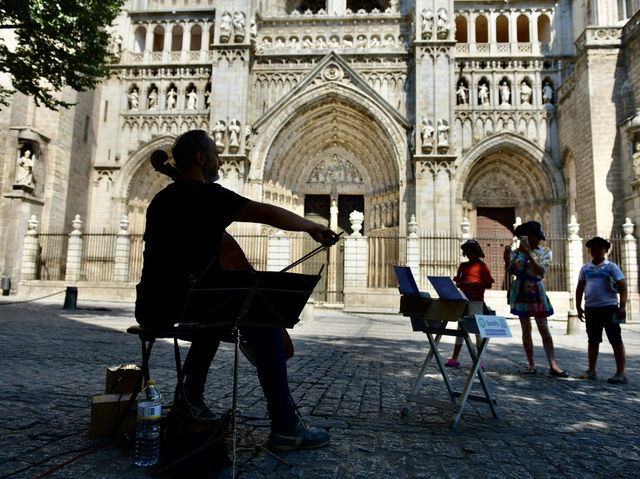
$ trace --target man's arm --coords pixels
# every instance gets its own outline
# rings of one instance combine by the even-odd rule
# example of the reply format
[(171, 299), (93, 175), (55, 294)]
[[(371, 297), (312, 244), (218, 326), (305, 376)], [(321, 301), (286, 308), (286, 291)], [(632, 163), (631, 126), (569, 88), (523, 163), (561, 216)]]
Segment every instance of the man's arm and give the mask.
[(575, 301), (577, 313), (580, 320), (583, 320), (584, 315), (584, 311), (581, 305), (586, 282), (585, 280), (578, 280), (575, 296)]
[(234, 219), (236, 221), (244, 222), (263, 223), (281, 229), (291, 231), (302, 231), (306, 232), (315, 240), (325, 245), (330, 245), (336, 243), (338, 235), (329, 228), (318, 223), (313, 222), (283, 208), (265, 203), (249, 201), (239, 210)]
[(620, 297), (620, 301), (619, 305), (618, 318), (623, 320), (626, 316), (626, 312), (627, 292), (626, 279), (621, 279), (616, 282), (617, 287)]

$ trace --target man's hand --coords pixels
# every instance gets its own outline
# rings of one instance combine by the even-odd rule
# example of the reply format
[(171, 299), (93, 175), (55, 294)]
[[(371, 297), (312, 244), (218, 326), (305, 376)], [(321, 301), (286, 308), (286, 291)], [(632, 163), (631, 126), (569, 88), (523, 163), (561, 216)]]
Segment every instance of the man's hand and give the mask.
[(503, 257), (505, 264), (509, 264), (511, 259), (512, 249), (510, 245), (505, 246), (503, 256)]
[(338, 234), (333, 231), (329, 228), (325, 226), (314, 222), (310, 222), (312, 223), (308, 229), (307, 228), (307, 233), (315, 240), (320, 243), (326, 246), (330, 246), (336, 243), (339, 238)]
[(579, 318), (583, 323), (584, 321), (584, 311), (581, 306), (577, 306), (577, 313)]
[(626, 306), (625, 304), (621, 304), (618, 308), (617, 318), (620, 320), (625, 319), (626, 319)]

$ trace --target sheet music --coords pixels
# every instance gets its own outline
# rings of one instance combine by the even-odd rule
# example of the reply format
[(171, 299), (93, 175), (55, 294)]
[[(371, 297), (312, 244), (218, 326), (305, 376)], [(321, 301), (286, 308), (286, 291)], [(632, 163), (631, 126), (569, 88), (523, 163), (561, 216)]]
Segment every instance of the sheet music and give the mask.
[(400, 290), (402, 294), (419, 294), (420, 292), (414, 277), (410, 268), (405, 266), (401, 266), (393, 265)]
[(457, 288), (451, 278), (447, 276), (444, 277), (440, 276), (427, 276), (436, 291), (440, 299), (447, 300), (468, 301), (467, 297)]

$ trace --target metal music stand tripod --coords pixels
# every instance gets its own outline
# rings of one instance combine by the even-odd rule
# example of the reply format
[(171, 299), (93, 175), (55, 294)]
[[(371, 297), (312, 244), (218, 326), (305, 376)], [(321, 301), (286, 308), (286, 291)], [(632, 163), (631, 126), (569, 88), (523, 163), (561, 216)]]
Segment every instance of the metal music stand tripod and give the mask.
[[(313, 290), (320, 278), (320, 273), (316, 275), (276, 272), (266, 272), (250, 270), (236, 271), (220, 270), (212, 274), (194, 281), (189, 290), (182, 316), (182, 322), (175, 325), (181, 330), (190, 331), (205, 331), (211, 328), (230, 327), (234, 345), (232, 405), (230, 410), (232, 425), (233, 463), (233, 474), (235, 475), (237, 436), (237, 419), (239, 415), (237, 396), (238, 364), (241, 336), (239, 328), (249, 326), (292, 328), (299, 320), (300, 314)], [(257, 446), (279, 459), (279, 457), (258, 444)]]

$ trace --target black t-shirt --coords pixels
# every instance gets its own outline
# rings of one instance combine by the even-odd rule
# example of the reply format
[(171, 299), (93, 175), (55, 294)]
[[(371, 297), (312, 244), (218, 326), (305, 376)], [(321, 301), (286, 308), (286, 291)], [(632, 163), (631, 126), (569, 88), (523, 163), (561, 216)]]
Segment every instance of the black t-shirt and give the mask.
[(148, 207), (144, 237), (145, 245), (143, 266), (141, 280), (137, 288), (136, 317), (140, 325), (159, 326), (173, 323), (179, 319), (190, 282), (190, 277), (199, 277), (209, 265), (219, 260), (221, 237), (225, 229), (234, 219), (237, 213), (249, 200), (217, 184), (206, 184), (192, 179), (170, 184), (155, 196)]

